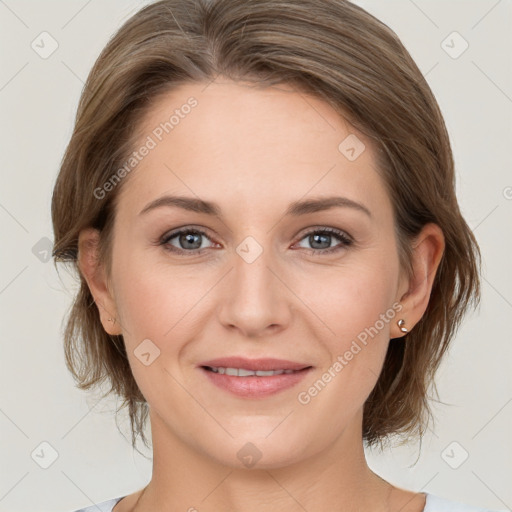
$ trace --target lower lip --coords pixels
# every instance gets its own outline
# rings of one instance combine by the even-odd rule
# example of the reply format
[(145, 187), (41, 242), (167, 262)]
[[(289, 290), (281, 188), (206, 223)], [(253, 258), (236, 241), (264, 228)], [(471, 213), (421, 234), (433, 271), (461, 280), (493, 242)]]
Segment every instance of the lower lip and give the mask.
[(284, 374), (260, 377), (256, 376), (240, 377), (217, 373), (200, 367), (200, 369), (210, 380), (215, 385), (238, 396), (246, 398), (260, 398), (270, 396), (290, 388), (299, 383), (313, 368), (308, 368), (289, 374)]

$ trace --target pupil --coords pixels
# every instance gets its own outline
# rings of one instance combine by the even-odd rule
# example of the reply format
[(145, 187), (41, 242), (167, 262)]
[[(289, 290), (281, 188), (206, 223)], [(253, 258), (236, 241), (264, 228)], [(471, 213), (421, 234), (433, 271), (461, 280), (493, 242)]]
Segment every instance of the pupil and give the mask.
[[(186, 248), (190, 249), (194, 249), (199, 248), (201, 244), (197, 245), (197, 239), (198, 239), (200, 235), (198, 234), (193, 234), (187, 233), (189, 234), (181, 235), (180, 243)], [(196, 238), (196, 246), (191, 247), (186, 244), (190, 244), (194, 245), (194, 238)]]
[(316, 234), (311, 236), (313, 240), (312, 244), (314, 247), (314, 243), (315, 243), (320, 240), (320, 244), (321, 242), (322, 244), (321, 239), (323, 239), (325, 244), (326, 244), (326, 247), (319, 247), (322, 248), (328, 248), (330, 244), (329, 243), (327, 240), (329, 239), (330, 235), (324, 234)]

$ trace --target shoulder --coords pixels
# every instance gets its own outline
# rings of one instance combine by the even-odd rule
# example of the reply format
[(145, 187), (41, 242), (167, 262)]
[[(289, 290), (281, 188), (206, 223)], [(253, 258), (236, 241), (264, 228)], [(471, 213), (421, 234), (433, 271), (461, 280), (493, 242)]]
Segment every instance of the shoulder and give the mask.
[(426, 504), (423, 512), (507, 512), (503, 510), (499, 510), (492, 511), (487, 509), (466, 504), (461, 502), (448, 499), (434, 495), (426, 492)]
[(80, 509), (73, 512), (112, 512), (113, 507), (125, 496), (114, 498)]

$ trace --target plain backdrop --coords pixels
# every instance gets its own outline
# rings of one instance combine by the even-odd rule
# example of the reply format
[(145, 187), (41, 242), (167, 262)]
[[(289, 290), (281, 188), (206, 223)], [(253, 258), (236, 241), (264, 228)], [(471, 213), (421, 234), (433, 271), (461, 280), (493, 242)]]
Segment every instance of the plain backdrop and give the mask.
[[(0, 0), (0, 60), (1, 152), (0, 213), (1, 243), (0, 288), (1, 341), (0, 458), (0, 512), (65, 512), (139, 490), (151, 479), (151, 454), (139, 444), (146, 458), (131, 449), (126, 414), (119, 415), (121, 435), (114, 419), (115, 399), (99, 400), (99, 395), (78, 391), (63, 362), (62, 323), (76, 287), (64, 268), (58, 276), (48, 256), (53, 238), (50, 214), (51, 192), (72, 127), (78, 101), (87, 74), (109, 38), (144, 2), (113, 0)], [(512, 273), (510, 267), (512, 224), (512, 2), (508, 0), (440, 1), (419, 0), (361, 0), (356, 2), (390, 26), (397, 33), (422, 71), (437, 98), (449, 129), (456, 163), (458, 195), (462, 211), (480, 243), (483, 256), (482, 306), (467, 318), (436, 378), (441, 402), (433, 404), (437, 422), (420, 444), (366, 453), (371, 468), (396, 485), (494, 509), (512, 508), (512, 390), (511, 363)], [(58, 45), (51, 55), (43, 57), (33, 48), (41, 36), (47, 38), (46, 52)]]

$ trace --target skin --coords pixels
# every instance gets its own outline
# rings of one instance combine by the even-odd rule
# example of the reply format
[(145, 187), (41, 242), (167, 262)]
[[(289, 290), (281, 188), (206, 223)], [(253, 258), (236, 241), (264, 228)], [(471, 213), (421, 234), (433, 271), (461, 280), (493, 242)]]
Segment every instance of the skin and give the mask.
[[(283, 85), (262, 89), (246, 83), (219, 79), (208, 84), (184, 84), (157, 101), (141, 122), (141, 142), (192, 95), (199, 102), (132, 171), (122, 189), (114, 227), (113, 266), (110, 277), (96, 259), (98, 232), (88, 228), (79, 234), (79, 264), (97, 304), (105, 331), (123, 335), (134, 377), (149, 404), (154, 455), (152, 479), (146, 488), (124, 498), (114, 508), (114, 512), (167, 510), (172, 511), (291, 511), (355, 510), (421, 512), (426, 496), (395, 487), (371, 471), (365, 459), (362, 437), (362, 408), (381, 370), (390, 338), (404, 336), (395, 322), (402, 317), (410, 331), (424, 314), (444, 247), (443, 233), (435, 223), (426, 225), (414, 245), (414, 276), (409, 280), (400, 269), (390, 200), (376, 168), (372, 144), (320, 99)], [(263, 399), (241, 399), (213, 386), (195, 366), (204, 360), (231, 355), (284, 358), (314, 366), (313, 373), (296, 387)], [(353, 340), (399, 302), (403, 309), (305, 406), (296, 399), (299, 392), (306, 390), (350, 347)], [(372, 217), (347, 206), (290, 218), (283, 215), (291, 201), (329, 196), (335, 192), (367, 206)], [(151, 201), (168, 193), (217, 202), (223, 218), (165, 206), (139, 216), (139, 212)], [(166, 244), (189, 253), (179, 256), (154, 241), (185, 225), (208, 232), (196, 241), (206, 250), (199, 255), (176, 236)], [(348, 134), (356, 134), (367, 148), (352, 162), (337, 149)], [(347, 247), (334, 236), (318, 243), (308, 234), (326, 227), (340, 229), (355, 241)], [(235, 251), (247, 236), (253, 237), (264, 251), (250, 264)], [(159, 348), (161, 354), (146, 367), (133, 352), (145, 338)], [(236, 453), (250, 441), (262, 454), (254, 467), (243, 466)], [(338, 251), (325, 255), (325, 248), (339, 247)]]

